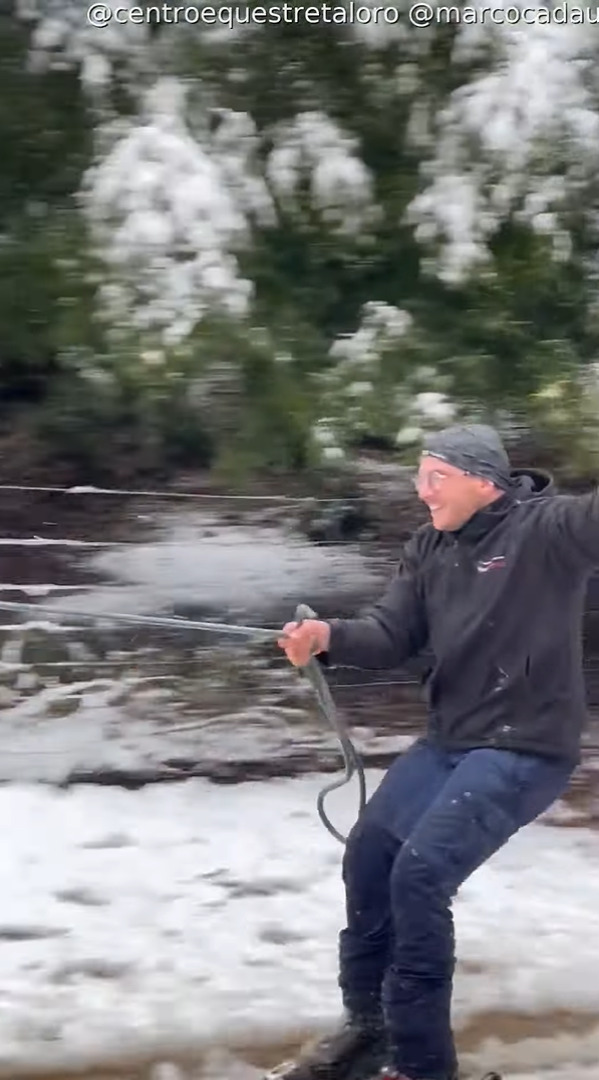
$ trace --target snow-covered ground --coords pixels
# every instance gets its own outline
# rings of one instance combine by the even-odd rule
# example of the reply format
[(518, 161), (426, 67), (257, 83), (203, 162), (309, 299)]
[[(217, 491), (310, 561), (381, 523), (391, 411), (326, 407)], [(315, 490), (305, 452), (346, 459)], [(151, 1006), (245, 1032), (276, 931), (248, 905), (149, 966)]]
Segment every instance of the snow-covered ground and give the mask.
[[(316, 794), (331, 776), (217, 786), (201, 780), (151, 786), (136, 792), (91, 786), (60, 790), (38, 781), (61, 781), (72, 767), (147, 765), (173, 755), (249, 759), (280, 754), (282, 742), (297, 742), (307, 703), (290, 672), (286, 704), (280, 702), (280, 673), (244, 660), (241, 692), (225, 696), (222, 672), (239, 667), (243, 653), (211, 648), (206, 672), (199, 649), (190, 683), (191, 716), (166, 690), (175, 652), (160, 637), (147, 651), (115, 634), (110, 647), (80, 629), (39, 620), (1, 627), (2, 723), (0, 759), (0, 793), (2, 899), (0, 903), (0, 1080), (48, 1070), (122, 1063), (121, 1077), (131, 1075), (127, 1062), (160, 1061), (150, 1080), (179, 1080), (182, 1075), (169, 1061), (194, 1060), (185, 1076), (217, 1080), (257, 1080), (256, 1061), (273, 1061), (274, 1047), (335, 1023), (339, 1007), (336, 979), (337, 934), (344, 918), (339, 845), (325, 832), (316, 813)], [(577, 821), (561, 806), (558, 814), (524, 832), (466, 884), (456, 906), (460, 964), (456, 984), (455, 1019), (474, 1078), (490, 1067), (509, 1069), (509, 1080), (597, 1080), (599, 1067), (599, 850), (596, 834), (571, 825)], [(50, 545), (40, 534), (10, 541), (0, 588), (2, 599), (48, 598), (72, 612), (118, 610), (152, 613), (186, 602), (227, 618), (261, 621), (301, 600), (320, 605), (378, 590), (378, 569), (356, 549), (313, 549), (274, 526), (255, 535), (230, 522), (225, 539), (206, 514), (166, 518), (150, 539), (95, 548), (62, 551), (62, 526)], [(529, 1030), (540, 1037), (495, 1045), (488, 1039), (505, 1031), (505, 1015), (531, 1015)], [(347, 831), (356, 809), (356, 790), (334, 794), (329, 811), (336, 824)], [(587, 1033), (573, 1036), (559, 1013), (589, 1018)], [(206, 719), (205, 729), (176, 732), (176, 721)], [(328, 738), (314, 720), (303, 736), (315, 744)], [(364, 751), (376, 732), (353, 730), (358, 746)], [(407, 737), (399, 731), (392, 739), (398, 750)], [(212, 728), (213, 712), (227, 721)], [(370, 791), (381, 775), (369, 773)], [(63, 708), (75, 696), (78, 709)], [(74, 669), (63, 682), (63, 665)]]
[[(259, 516), (245, 510), (243, 523), (229, 523), (221, 514), (200, 509), (162, 512), (153, 508), (146, 538), (130, 539), (128, 521), (124, 522), (119, 540), (103, 538), (100, 519), (93, 526), (93, 538), (53, 535), (48, 527), (41, 536), (0, 537), (0, 543), (28, 580), (24, 583), (5, 579), (0, 585), (3, 598), (30, 602), (40, 597), (70, 612), (92, 612), (97, 615), (116, 610), (132, 613), (172, 613), (173, 606), (182, 605), (204, 611), (227, 612), (230, 617), (287, 606), (291, 618), (298, 602), (314, 602), (314, 596), (358, 596), (379, 591), (393, 569), (389, 567), (383, 577), (376, 567), (377, 559), (364, 554), (357, 545), (317, 546), (283, 520), (261, 526)], [(92, 584), (87, 589), (57, 584), (60, 574), (73, 577), (75, 566), (85, 569)], [(30, 578), (38, 565), (43, 575), (53, 568), (57, 579), (32, 582)], [(135, 503), (131, 507), (131, 521), (138, 517)], [(82, 534), (89, 525), (89, 520), (79, 527)], [(64, 523), (58, 522), (57, 529), (64, 534)], [(72, 594), (56, 596), (58, 591)], [(47, 558), (42, 564), (40, 552)]]
[[(71, 523), (53, 511), (53, 520), (44, 522), (39, 512), (18, 524), (29, 535), (0, 538), (0, 600), (34, 605), (44, 602), (74, 615), (54, 621), (45, 614), (0, 612), (0, 780), (63, 780), (74, 770), (155, 768), (171, 758), (208, 762), (255, 761), (292, 754), (300, 742), (336, 752), (336, 743), (314, 713), (312, 690), (302, 685), (274, 645), (258, 651), (244, 638), (219, 638), (158, 630), (140, 645), (137, 627), (97, 627), (76, 616), (82, 613), (98, 618), (107, 612), (171, 616), (183, 609), (190, 616), (279, 627), (293, 615), (299, 601), (335, 609), (336, 599), (356, 608), (366, 596), (376, 597), (382, 587), (378, 556), (364, 553), (358, 545), (316, 546), (281, 519), (258, 525), (259, 514), (245, 509), (243, 522), (224, 520), (223, 511), (150, 509), (140, 500), (131, 504), (131, 521), (144, 520), (132, 539), (129, 519), (116, 520), (110, 542), (91, 514)], [(357, 740), (360, 749), (367, 749), (368, 737)]]
[[(2, 897), (0, 908), (0, 1077), (17, 1077), (26, 1066), (65, 1067), (149, 1054), (166, 1061), (182, 1050), (276, 1042), (300, 1031), (317, 1031), (337, 1018), (339, 1005), (336, 984), (336, 937), (344, 916), (340, 875), (341, 846), (322, 828), (315, 810), (316, 793), (331, 777), (314, 777), (222, 787), (198, 780), (129, 791), (88, 787), (60, 791), (40, 785), (8, 785), (0, 790)], [(460, 962), (456, 986), (455, 1018), (458, 1029), (494, 1010), (547, 1015), (557, 1009), (599, 1016), (599, 851), (596, 833), (549, 822), (532, 825), (467, 882), (455, 906)], [(590, 1080), (599, 1073), (599, 1026), (594, 1034), (572, 1037), (558, 1031), (542, 1041), (472, 1048), (465, 1064), (511, 1068), (510, 1077), (546, 1075), (554, 1080)], [(345, 789), (331, 797), (329, 811), (339, 828), (347, 830), (355, 811), (356, 791)], [(254, 1075), (250, 1067), (217, 1064), (211, 1064), (215, 1076)], [(551, 1065), (563, 1068), (554, 1074), (537, 1071)], [(370, 773), (370, 791), (382, 774)]]

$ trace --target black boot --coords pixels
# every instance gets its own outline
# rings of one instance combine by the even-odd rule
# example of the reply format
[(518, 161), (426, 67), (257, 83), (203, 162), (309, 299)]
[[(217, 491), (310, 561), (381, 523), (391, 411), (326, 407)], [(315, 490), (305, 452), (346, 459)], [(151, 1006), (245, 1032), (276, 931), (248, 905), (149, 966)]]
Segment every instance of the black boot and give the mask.
[(308, 1047), (294, 1061), (285, 1063), (268, 1073), (266, 1080), (369, 1080), (377, 1075), (385, 1059), (387, 1048), (386, 1036), (382, 1018), (376, 1017), (350, 1017), (337, 1030)]

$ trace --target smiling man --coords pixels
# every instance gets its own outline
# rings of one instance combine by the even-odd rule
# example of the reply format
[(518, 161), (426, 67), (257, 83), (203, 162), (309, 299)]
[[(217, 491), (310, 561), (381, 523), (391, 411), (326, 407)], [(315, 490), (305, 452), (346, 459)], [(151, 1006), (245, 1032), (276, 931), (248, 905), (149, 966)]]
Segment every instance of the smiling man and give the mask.
[[(492, 429), (477, 425), (449, 429), (428, 440), (428, 448), (423, 455), (415, 483), (417, 491), (429, 510), (434, 528), (439, 531), (453, 531), (459, 529), (473, 514), (496, 501), (511, 485), (509, 461), (499, 438)], [(452, 462), (460, 462), (459, 466)]]
[(498, 434), (485, 425), (451, 427), (428, 437), (416, 477), (416, 490), (432, 517), (405, 546), (397, 572), (382, 599), (362, 618), (288, 623), (279, 643), (293, 664), (301, 667), (315, 654), (328, 664), (369, 669), (397, 668), (428, 647), (434, 658), (428, 685), (429, 720), (427, 733), (393, 763), (350, 834), (343, 861), (347, 921), (339, 940), (340, 984), (346, 1016), (340, 1029), (310, 1049), (286, 1075), (292, 1080), (363, 1080), (378, 1071), (387, 1080), (457, 1080), (458, 1066), (450, 1019), (455, 958), (452, 901), (465, 880), (523, 827), (539, 816), (563, 793), (580, 756), (581, 733), (586, 716), (581, 637), (586, 581), (599, 562), (599, 497), (556, 495), (548, 476), (533, 470), (512, 470)]

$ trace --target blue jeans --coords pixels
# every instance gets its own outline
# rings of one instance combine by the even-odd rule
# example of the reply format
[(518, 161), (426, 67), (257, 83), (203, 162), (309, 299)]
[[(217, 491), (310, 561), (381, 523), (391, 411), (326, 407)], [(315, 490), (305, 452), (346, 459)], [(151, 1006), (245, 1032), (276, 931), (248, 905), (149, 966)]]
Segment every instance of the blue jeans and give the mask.
[(421, 739), (393, 763), (350, 833), (343, 860), (347, 925), (340, 935), (340, 985), (346, 1009), (353, 1015), (371, 1015), (383, 1008), (390, 1044), (390, 1064), (413, 1080), (452, 1080), (458, 1069), (450, 1019), (455, 953), (452, 900), (461, 884), (520, 829), (546, 810), (566, 788), (574, 766), (534, 755), (484, 748), (461, 753), (447, 753)]

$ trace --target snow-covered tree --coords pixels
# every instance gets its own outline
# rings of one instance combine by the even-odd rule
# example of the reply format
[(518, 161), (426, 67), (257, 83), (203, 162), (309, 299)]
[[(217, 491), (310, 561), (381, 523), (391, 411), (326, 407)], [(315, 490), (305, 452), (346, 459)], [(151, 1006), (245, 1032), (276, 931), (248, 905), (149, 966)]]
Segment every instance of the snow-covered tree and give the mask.
[[(468, 412), (556, 431), (556, 397), (562, 427), (594, 409), (597, 324), (599, 97), (599, 30), (589, 22), (555, 21), (548, 5), (526, 3), (528, 19), (501, 24), (483, 16), (450, 17), (426, 28), (411, 26), (405, 1), (395, 24), (369, 21), (266, 23), (244, 18), (209, 25), (138, 20), (94, 28), (74, 0), (20, 0), (15, 24), (28, 32), (28, 79), (47, 73), (77, 74), (93, 138), (86, 167), (73, 180), (103, 337), (102, 349), (77, 340), (80, 377), (100, 369), (113, 388), (127, 372), (128, 386), (162, 401), (173, 398), (216, 450), (237, 442), (259, 462), (300, 465), (314, 448), (332, 462), (370, 435), (404, 447), (426, 427)], [(593, 424), (577, 424), (589, 445)]]

